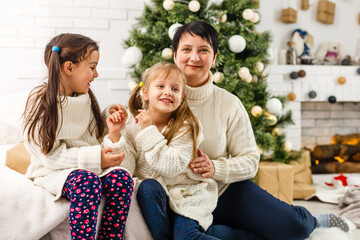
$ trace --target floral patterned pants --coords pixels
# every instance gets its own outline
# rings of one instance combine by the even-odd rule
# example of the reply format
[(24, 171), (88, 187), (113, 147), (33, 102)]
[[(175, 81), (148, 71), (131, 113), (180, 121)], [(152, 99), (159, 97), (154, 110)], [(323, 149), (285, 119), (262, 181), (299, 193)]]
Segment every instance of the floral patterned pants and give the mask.
[(131, 197), (133, 190), (133, 180), (127, 172), (120, 169), (112, 171), (105, 176), (101, 178), (92, 172), (84, 170), (75, 170), (69, 175), (64, 185), (62, 193), (62, 197), (70, 201), (69, 223), (72, 240), (84, 240), (95, 239), (96, 233), (96, 228), (98, 209), (102, 196), (105, 196), (105, 203), (102, 215), (98, 238), (101, 239), (123, 239), (126, 220), (130, 207)]

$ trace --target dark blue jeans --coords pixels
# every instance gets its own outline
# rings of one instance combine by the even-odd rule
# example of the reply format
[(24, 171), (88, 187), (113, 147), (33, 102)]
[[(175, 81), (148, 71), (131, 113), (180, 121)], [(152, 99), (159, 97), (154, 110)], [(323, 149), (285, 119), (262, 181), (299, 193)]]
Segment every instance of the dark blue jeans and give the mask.
[[(316, 221), (309, 211), (302, 207), (294, 206), (281, 201), (271, 195), (249, 180), (240, 182), (232, 183), (220, 197), (216, 208), (213, 213), (214, 218), (213, 225), (206, 232), (207, 235), (222, 239), (260, 239), (293, 240), (302, 240), (308, 237), (314, 229), (316, 225)], [(157, 181), (150, 179), (142, 182), (138, 190), (137, 196), (138, 202), (146, 223), (152, 233), (155, 240), (165, 240), (173, 239), (174, 214), (169, 207), (168, 200), (165, 191)]]

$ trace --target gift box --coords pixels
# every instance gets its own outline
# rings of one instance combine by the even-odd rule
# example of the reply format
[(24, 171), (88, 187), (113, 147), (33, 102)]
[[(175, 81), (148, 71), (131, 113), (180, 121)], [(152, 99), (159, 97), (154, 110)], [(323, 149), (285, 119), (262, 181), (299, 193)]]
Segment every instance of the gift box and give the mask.
[(260, 0), (252, 0), (252, 2), (256, 3), (255, 7), (253, 8), (257, 9), (260, 8)]
[(293, 194), (293, 199), (307, 199), (315, 194), (316, 190), (314, 187), (308, 184), (302, 183), (294, 183)]
[(313, 184), (311, 166), (311, 158), (310, 151), (304, 149), (301, 156), (298, 160), (289, 162), (291, 166), (292, 165), (294, 169), (294, 181), (293, 198), (296, 199), (306, 199), (311, 196), (316, 192), (316, 189), (311, 185)]
[(281, 14), (281, 21), (284, 23), (296, 23), (297, 21), (297, 11), (289, 7), (290, 8), (284, 9), (282, 9)]
[(301, 9), (304, 10), (308, 10), (309, 8), (309, 0), (301, 0)]
[(336, 7), (335, 3), (331, 2), (327, 0), (321, 0), (318, 2), (317, 15), (317, 21), (327, 24), (332, 24), (334, 23), (335, 7)]
[(22, 174), (25, 174), (29, 165), (30, 165), (31, 160), (31, 156), (26, 149), (23, 143), (20, 143), (15, 146), (7, 151), (6, 154), (6, 158), (5, 165), (11, 169), (12, 169)]
[(294, 169), (292, 165), (282, 163), (265, 161), (261, 161), (259, 165), (259, 169), (256, 178), (257, 184), (262, 188), (277, 198), (290, 204), (292, 204), (293, 196), (294, 174)]
[(291, 166), (292, 165), (294, 169), (294, 183), (302, 183), (306, 184), (311, 185), (313, 184), (311, 168), (311, 158), (310, 151), (304, 149), (301, 156), (298, 160), (289, 162)]

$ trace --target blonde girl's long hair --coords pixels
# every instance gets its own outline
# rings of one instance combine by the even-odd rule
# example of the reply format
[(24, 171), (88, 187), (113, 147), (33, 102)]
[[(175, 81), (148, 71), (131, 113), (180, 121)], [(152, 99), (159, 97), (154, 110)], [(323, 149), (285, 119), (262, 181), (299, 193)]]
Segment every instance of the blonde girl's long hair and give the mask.
[[(58, 107), (62, 112), (62, 105), (66, 97), (60, 97), (61, 81), (61, 68), (63, 63), (70, 61), (75, 64), (79, 63), (85, 59), (93, 52), (99, 50), (98, 44), (88, 37), (78, 34), (60, 34), (52, 39), (46, 46), (44, 56), (44, 61), (48, 69), (48, 82), (41, 85), (35, 88), (30, 92), (23, 115), (24, 127), (24, 134), (26, 134), (29, 142), (33, 140), (36, 144), (40, 146), (41, 150), (44, 154), (48, 154), (52, 149), (56, 140), (57, 130), (61, 128), (62, 119), (58, 120)], [(92, 91), (89, 89), (89, 94), (91, 102), (91, 106), (94, 118), (89, 126), (89, 131), (93, 134), (96, 130), (96, 137), (99, 138), (104, 134), (105, 124), (101, 116), (99, 105)], [(52, 51), (53, 46), (56, 46), (61, 50), (57, 51)], [(94, 120), (97, 124), (92, 124)], [(37, 139), (34, 138), (37, 134)]]
[(128, 106), (130, 111), (135, 118), (139, 113), (138, 109), (148, 109), (148, 102), (143, 99), (141, 91), (142, 87), (148, 88), (151, 82), (152, 81), (158, 79), (158, 78), (165, 79), (172, 74), (173, 76), (177, 76), (179, 81), (182, 82), (182, 90), (183, 96), (182, 101), (180, 105), (171, 115), (171, 117), (167, 125), (167, 128), (163, 135), (168, 142), (166, 143), (169, 144), (184, 125), (185, 121), (187, 127), (188, 127), (186, 131), (191, 131), (193, 139), (193, 144), (192, 161), (196, 158), (197, 154), (197, 142), (196, 140), (199, 133), (199, 126), (198, 119), (194, 115), (188, 105), (185, 95), (186, 78), (179, 68), (174, 64), (165, 62), (161, 62), (154, 65), (150, 68), (146, 70), (142, 77), (143, 86), (137, 85), (133, 90), (129, 100)]

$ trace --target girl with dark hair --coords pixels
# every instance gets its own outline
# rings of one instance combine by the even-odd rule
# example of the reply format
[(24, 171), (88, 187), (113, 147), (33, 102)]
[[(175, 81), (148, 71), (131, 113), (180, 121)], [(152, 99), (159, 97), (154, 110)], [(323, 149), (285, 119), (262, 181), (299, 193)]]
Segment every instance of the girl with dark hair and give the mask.
[[(114, 112), (107, 120), (109, 128), (109, 135), (104, 141), (106, 145), (125, 152), (125, 159), (122, 165), (141, 180), (145, 180), (160, 184), (165, 191), (168, 198), (169, 207), (168, 211), (173, 225), (175, 239), (218, 239), (205, 234), (212, 222), (212, 212), (215, 208), (218, 196), (217, 182), (209, 178), (203, 178), (190, 170), (189, 164), (197, 157), (197, 146), (202, 142), (202, 135), (198, 121), (191, 111), (187, 103), (184, 92), (186, 83), (184, 74), (172, 63), (157, 63), (146, 71), (142, 78), (142, 82), (133, 90), (129, 102), (129, 109), (134, 118), (130, 119), (124, 127), (125, 117), (121, 111)], [(160, 212), (157, 208), (153, 208), (154, 213), (149, 212), (149, 216)], [(172, 239), (172, 235), (167, 238)]]
[(99, 239), (122, 239), (126, 220), (129, 209), (133, 187), (133, 182), (128, 172), (119, 167), (124, 157), (124, 153), (110, 155), (111, 148), (102, 148), (100, 144), (103, 137), (105, 124), (102, 118), (96, 98), (90, 89), (90, 85), (98, 75), (97, 68), (99, 57), (99, 48), (97, 43), (90, 38), (77, 34), (60, 34), (52, 39), (46, 46), (44, 59), (48, 70), (48, 81), (32, 90), (28, 98), (23, 116), (24, 126), (24, 143), (27, 149), (31, 154), (31, 163), (27, 171), (26, 176), (33, 180), (34, 184), (43, 188), (54, 196), (54, 200), (64, 198), (70, 201), (69, 222), (72, 239), (95, 239), (98, 209), (101, 197), (105, 197), (105, 203), (98, 235)]

